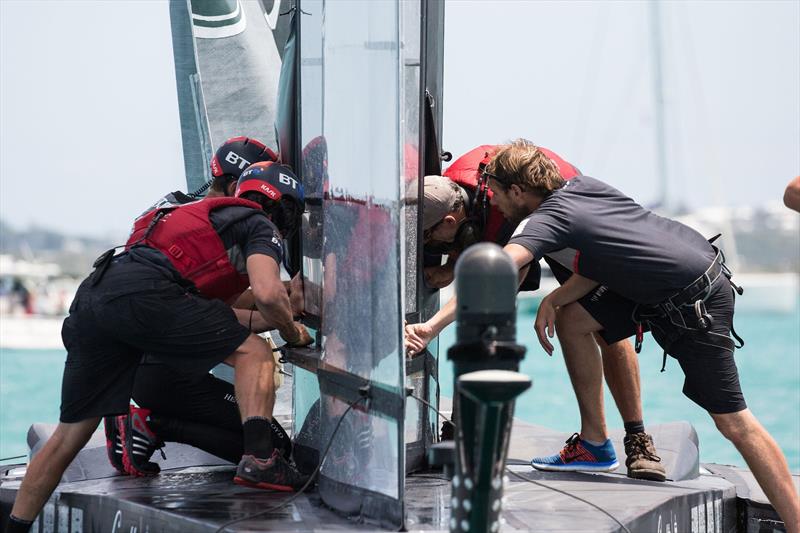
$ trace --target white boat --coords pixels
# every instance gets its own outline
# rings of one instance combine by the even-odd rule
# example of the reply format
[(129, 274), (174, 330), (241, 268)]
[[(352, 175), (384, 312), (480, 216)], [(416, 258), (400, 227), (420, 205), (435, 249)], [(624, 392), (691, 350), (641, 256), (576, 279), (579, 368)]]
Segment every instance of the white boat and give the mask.
[(0, 349), (64, 349), (60, 333), (64, 317), (56, 316), (28, 315), (0, 315)]

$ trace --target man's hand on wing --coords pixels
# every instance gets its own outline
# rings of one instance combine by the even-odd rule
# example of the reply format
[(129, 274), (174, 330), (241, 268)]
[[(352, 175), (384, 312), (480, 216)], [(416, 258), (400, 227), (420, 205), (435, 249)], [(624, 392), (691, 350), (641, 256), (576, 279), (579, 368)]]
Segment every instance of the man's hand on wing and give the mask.
[(425, 323), (409, 324), (405, 326), (405, 346), (407, 356), (412, 356), (422, 351), (434, 337), (433, 328)]
[(294, 322), (294, 329), (296, 334), (292, 339), (284, 338), (288, 345), (294, 347), (302, 347), (307, 346), (313, 343), (315, 339), (313, 339), (304, 325), (298, 322)]

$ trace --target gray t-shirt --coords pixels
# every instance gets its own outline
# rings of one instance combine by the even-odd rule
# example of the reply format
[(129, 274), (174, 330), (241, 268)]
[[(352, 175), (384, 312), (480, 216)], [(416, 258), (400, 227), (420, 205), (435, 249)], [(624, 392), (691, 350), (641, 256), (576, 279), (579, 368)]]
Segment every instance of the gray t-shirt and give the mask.
[(537, 261), (547, 254), (569, 247), (576, 251), (573, 270), (583, 276), (589, 278), (638, 303), (657, 303), (677, 292), (699, 278), (709, 268), (716, 252), (703, 236), (694, 230), (676, 221), (656, 215), (609, 185), (590, 177), (580, 176), (567, 182), (565, 186), (546, 198), (534, 212), (519, 224), (509, 242), (523, 246), (531, 252)]

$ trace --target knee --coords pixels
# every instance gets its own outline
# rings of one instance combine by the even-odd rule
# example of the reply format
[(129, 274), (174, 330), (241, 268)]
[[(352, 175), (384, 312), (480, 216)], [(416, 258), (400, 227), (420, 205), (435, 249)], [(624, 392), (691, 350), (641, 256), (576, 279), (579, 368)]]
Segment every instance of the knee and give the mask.
[(569, 305), (564, 307), (559, 307), (556, 311), (555, 326), (556, 332), (560, 336), (558, 337), (571, 335), (575, 333), (575, 327), (574, 313), (572, 313)]
[(752, 423), (749, 417), (741, 413), (735, 413), (720, 415), (711, 415), (717, 428), (724, 437), (735, 444), (741, 442), (749, 437), (753, 436), (755, 428)]
[(604, 360), (619, 361), (625, 361), (636, 360), (637, 356), (629, 340), (625, 339), (612, 344), (607, 344), (599, 334), (594, 334), (595, 340), (600, 348)]
[(231, 363), (234, 367), (241, 364), (254, 363), (270, 365), (274, 367), (275, 364), (271, 349), (267, 342), (257, 335), (250, 335), (236, 351), (235, 353), (226, 360)]
[(566, 336), (585, 335), (591, 333), (591, 329), (587, 328), (585, 317), (585, 312), (580, 305), (573, 303), (558, 308), (556, 312), (555, 327), (559, 336)]

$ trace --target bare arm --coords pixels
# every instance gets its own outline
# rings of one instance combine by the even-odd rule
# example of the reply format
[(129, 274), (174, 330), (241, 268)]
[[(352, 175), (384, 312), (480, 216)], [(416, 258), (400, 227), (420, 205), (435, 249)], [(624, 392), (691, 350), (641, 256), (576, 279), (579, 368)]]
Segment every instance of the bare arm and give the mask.
[[(440, 334), (442, 330), (455, 320), (458, 299), (454, 296), (427, 321), (423, 323), (406, 325), (405, 330), (406, 352), (410, 356), (423, 350), (431, 340)], [(533, 255), (523, 247), (518, 245), (508, 245), (503, 249), (511, 256), (519, 270), (519, 282), (521, 283), (527, 274), (529, 264), (533, 259)]]
[(239, 309), (248, 310), (253, 308), (255, 304), (255, 300), (252, 291), (252, 289), (248, 288), (236, 299), (232, 305), (233, 309)]
[(596, 281), (590, 279), (577, 274), (573, 273), (565, 283), (553, 291), (547, 296), (554, 307), (563, 306), (576, 301), (584, 296), (599, 285)]
[(791, 181), (786, 187), (783, 199), (784, 203), (788, 208), (800, 212), (800, 175)]
[(284, 340), (291, 344), (300, 345), (309, 344), (311, 339), (308, 333), (302, 325), (293, 321), (292, 312), (288, 294), (280, 278), (279, 264), (271, 257), (261, 254), (252, 254), (247, 259), (247, 268), (256, 307), (266, 321), (271, 322), (281, 335)]
[(546, 296), (540, 303), (535, 323), (535, 329), (541, 345), (550, 356), (554, 348), (548, 339), (553, 337), (555, 330), (556, 309), (576, 301), (597, 287), (598, 283), (588, 278), (573, 273), (566, 282)]
[(515, 244), (508, 244), (503, 249), (513, 260), (519, 272), (519, 283), (521, 284), (528, 272), (530, 263), (535, 259), (533, 253), (523, 246)]
[(234, 307), (233, 310), (239, 323), (246, 327), (255, 333), (261, 333), (275, 329), (276, 329), (276, 326), (266, 319), (256, 308), (244, 309)]
[(411, 356), (423, 350), (431, 340), (440, 334), (442, 330), (454, 321), (456, 313), (456, 298), (454, 295), (445, 305), (438, 310), (436, 314), (424, 323), (412, 324), (405, 326), (405, 338), (407, 355)]

